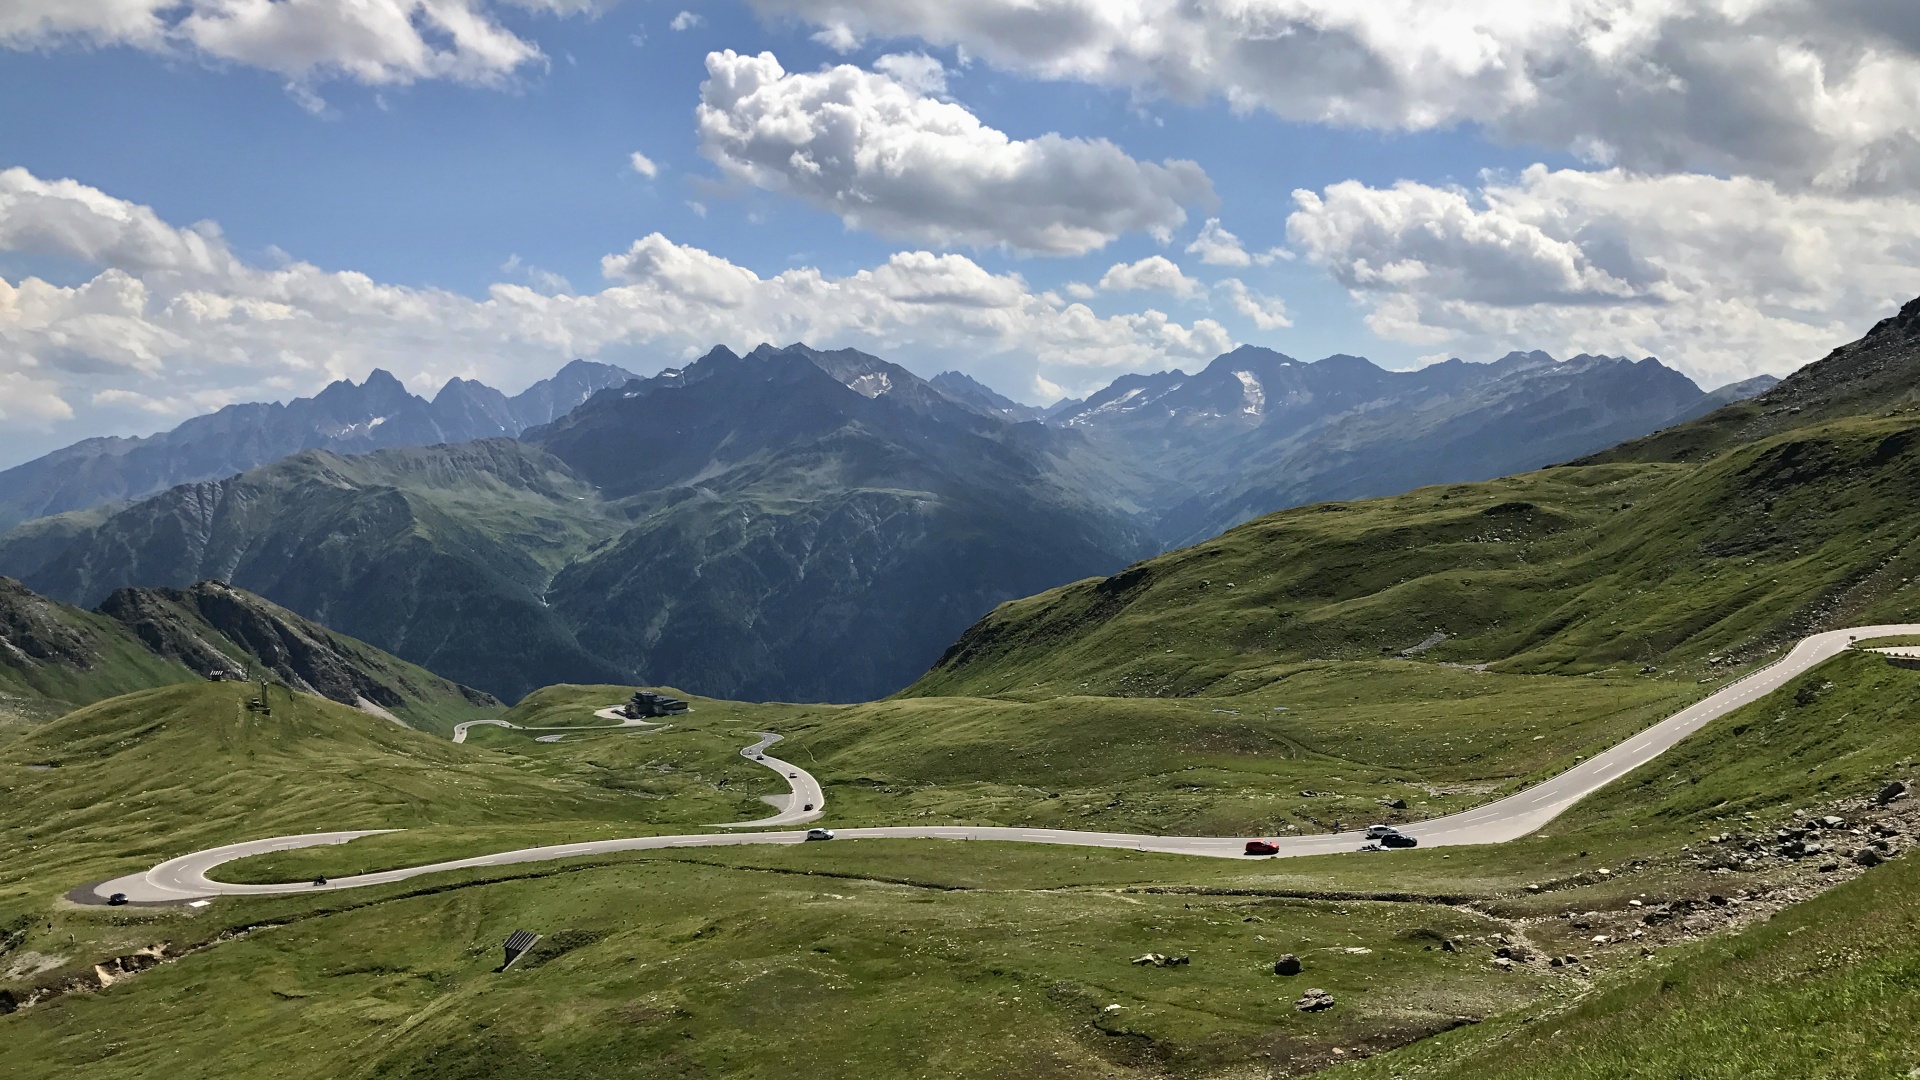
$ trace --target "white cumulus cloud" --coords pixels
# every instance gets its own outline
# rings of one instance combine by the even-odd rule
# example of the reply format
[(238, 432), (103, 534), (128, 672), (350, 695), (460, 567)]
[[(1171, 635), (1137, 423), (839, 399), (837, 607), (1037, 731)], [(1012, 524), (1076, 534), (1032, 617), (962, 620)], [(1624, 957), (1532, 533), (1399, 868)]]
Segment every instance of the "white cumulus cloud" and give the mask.
[(742, 349), (764, 341), (862, 346), (923, 367), (989, 360), (1024, 380), (1041, 376), (1078, 385), (1098, 376), (1205, 361), (1235, 344), (1223, 326), (1206, 318), (1183, 325), (1154, 310), (1103, 316), (958, 255), (909, 250), (843, 277), (801, 267), (767, 277), (703, 250), (651, 234), (601, 262), (606, 285), (597, 292), (575, 292), (562, 280), (510, 259), (501, 271), (532, 281), (495, 283), (481, 299), (442, 290), (384, 284), (357, 272), (327, 270), (289, 258), (270, 268), (238, 259), (212, 225), (178, 228), (143, 207), (70, 180), (44, 180), (15, 167), (0, 172), (0, 252), (31, 252), (94, 265), (99, 272), (79, 285), (0, 278), (0, 415), (17, 430), (66, 420), (77, 406), (154, 416), (216, 402), (283, 397), (381, 365), (428, 392), (450, 376), (476, 377), (509, 388), (530, 382), (576, 356), (679, 358), (722, 342)]
[(1244, 282), (1235, 278), (1227, 278), (1217, 283), (1216, 288), (1225, 294), (1228, 302), (1235, 311), (1252, 322), (1259, 330), (1268, 331), (1292, 327), (1293, 323), (1285, 304), (1281, 299), (1258, 293), (1246, 286)]
[(1595, 162), (1649, 172), (1698, 171), (1762, 176), (1787, 186), (1847, 191), (1920, 188), (1920, 14), (1905, 0), (1095, 0), (749, 0), (761, 14), (812, 23), (831, 39), (914, 38), (938, 46), (958, 46), (1003, 69), (1049, 79), (1068, 79), (1161, 92), (1186, 101), (1216, 96), (1241, 109), (1262, 109), (1291, 120), (1396, 131), (1478, 124), (1499, 137), (1573, 151)]
[[(508, 30), (496, 16), (502, 4), (493, 0), (78, 0), (13, 0), (0, 6), (0, 46), (16, 49), (117, 45), (241, 64), (276, 72), (292, 80), (296, 95), (311, 107), (318, 104), (307, 85), (327, 78), (345, 78), (374, 86), (438, 79), (492, 85), (544, 59), (539, 47)], [(513, 0), (511, 6), (565, 16), (593, 10), (593, 0)]]
[(1318, 192), (1298, 191), (1288, 230), (1292, 243), (1370, 307), (1370, 327), (1388, 339), (1483, 352), (1517, 348), (1657, 355), (1713, 384), (1765, 372), (1782, 373), (1848, 340), (1920, 290), (1920, 200), (1901, 196), (1842, 196), (1785, 190), (1768, 180), (1691, 175), (1646, 176), (1617, 169), (1585, 173), (1534, 166), (1517, 177), (1489, 179), (1476, 191), (1403, 182), (1384, 189), (1347, 181)]
[(1185, 298), (1196, 296), (1203, 288), (1200, 282), (1188, 276), (1174, 263), (1163, 256), (1155, 255), (1130, 263), (1118, 263), (1109, 268), (1099, 282), (1099, 289), (1110, 291), (1161, 291)]
[(653, 160), (643, 153), (634, 150), (629, 157), (629, 164), (632, 170), (639, 175), (651, 179), (656, 178), (659, 173), (659, 166)]
[(1189, 161), (1141, 162), (1110, 142), (1050, 135), (1019, 141), (983, 124), (963, 106), (931, 96), (940, 85), (935, 66), (927, 57), (890, 56), (880, 72), (843, 64), (813, 73), (788, 73), (771, 53), (749, 56), (727, 51), (710, 54), (696, 118), (703, 151), (731, 180), (796, 197), (839, 216), (849, 227), (934, 245), (1004, 246), (1022, 252), (1072, 256), (1098, 249), (1124, 233), (1143, 232), (1164, 240), (1186, 220), (1185, 205), (1212, 202), (1212, 186), (1199, 166)]
[(1277, 259), (1293, 257), (1288, 253), (1278, 248), (1255, 254), (1248, 253), (1237, 236), (1223, 228), (1218, 218), (1208, 218), (1197, 236), (1185, 249), (1186, 253), (1198, 255), (1203, 263), (1210, 265), (1244, 267), (1255, 264), (1268, 265)]

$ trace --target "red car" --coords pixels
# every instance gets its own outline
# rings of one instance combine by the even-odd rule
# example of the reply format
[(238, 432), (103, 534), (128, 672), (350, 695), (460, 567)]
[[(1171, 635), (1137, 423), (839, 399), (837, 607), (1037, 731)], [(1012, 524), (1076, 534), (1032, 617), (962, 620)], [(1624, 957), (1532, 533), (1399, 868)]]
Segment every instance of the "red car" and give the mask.
[(1271, 842), (1263, 840), (1249, 840), (1245, 846), (1245, 854), (1249, 856), (1269, 856), (1278, 854), (1279, 850), (1278, 846)]

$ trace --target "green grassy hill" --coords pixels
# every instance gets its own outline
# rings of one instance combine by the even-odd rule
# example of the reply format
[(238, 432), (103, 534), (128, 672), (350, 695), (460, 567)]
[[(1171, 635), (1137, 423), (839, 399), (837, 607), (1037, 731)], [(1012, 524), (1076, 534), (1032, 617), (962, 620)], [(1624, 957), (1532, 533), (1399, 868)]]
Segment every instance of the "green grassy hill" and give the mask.
[(1920, 864), (1907, 858), (1783, 913), (1745, 933), (1695, 944), (1573, 1006), (1531, 1009), (1327, 1074), (1331, 1080), (1426, 1078), (1437, 1080), (1573, 1080), (1650, 1076), (1727, 1080), (1854, 1080), (1909, 1077), (1920, 1063), (1920, 874)]
[(755, 795), (780, 789), (768, 772), (737, 757), (740, 740), (730, 731), (704, 736), (689, 727), (682, 732), (541, 748), (523, 737), (521, 755), (458, 744), (277, 684), (269, 686), (266, 711), (258, 707), (259, 685), (195, 681), (113, 698), (24, 731), (0, 745), (0, 846), (33, 855), (0, 868), (0, 911), (34, 908), (81, 882), (126, 873), (181, 853), (238, 840), (292, 832), (363, 828), (484, 827), (512, 824), (642, 832), (655, 824), (732, 819), (767, 812)]
[(1041, 697), (1073, 693), (1144, 697), (1236, 693), (1269, 683), (1291, 662), (1405, 655), (1513, 672), (1633, 671), (1698, 679), (1739, 668), (1816, 629), (1920, 614), (1920, 509), (1920, 418), (1911, 389), (1920, 383), (1920, 300), (1867, 335), (1760, 396), (1584, 462), (1484, 483), (1424, 488), (1395, 498), (1300, 507), (1259, 519), (1205, 543), (1004, 606), (970, 629), (907, 694)]
[(213, 580), (184, 589), (125, 588), (115, 591), (97, 611), (89, 612), (43, 598), (10, 579), (0, 578), (0, 725), (52, 718), (79, 706), (138, 690), (207, 679), (217, 672), (244, 679), (266, 678), (427, 731), (447, 735), (457, 722), (496, 715), (503, 709), (499, 701), (321, 626), (251, 594)]
[(112, 619), (41, 597), (12, 579), (0, 577), (0, 731), (10, 724), (49, 719), (81, 705), (157, 685), (205, 678), (175, 659), (154, 654)]
[(602, 516), (595, 493), (551, 456), (514, 440), (494, 439), (451, 446), (386, 450), (353, 458), (312, 450), (225, 480), (182, 486), (125, 508), (53, 545), (40, 534), (57, 529), (57, 517), (0, 542), (0, 560), (39, 592), (95, 605), (122, 587), (185, 586), (209, 578), (228, 581), (347, 634), (454, 679), (513, 699), (551, 680), (599, 681), (620, 678), (621, 671), (582, 647), (543, 602), (544, 592), (558, 566), (620, 528)]
[(1301, 660), (1417, 655), (1423, 660), (1485, 665), (1498, 672), (1579, 674), (1604, 670), (1703, 678), (1767, 657), (1799, 637), (1822, 628), (1920, 613), (1920, 550), (1910, 545), (1920, 525), (1920, 416), (1829, 421), (1741, 445), (1701, 464), (1644, 463), (1562, 467), (1481, 484), (1428, 488), (1390, 499), (1306, 507), (1271, 515), (1203, 544), (1136, 565), (1111, 578), (1086, 581), (1003, 606), (969, 631), (907, 695), (1008, 695), (1029, 698), (1076, 692), (1129, 696), (1219, 695), (1256, 689)]

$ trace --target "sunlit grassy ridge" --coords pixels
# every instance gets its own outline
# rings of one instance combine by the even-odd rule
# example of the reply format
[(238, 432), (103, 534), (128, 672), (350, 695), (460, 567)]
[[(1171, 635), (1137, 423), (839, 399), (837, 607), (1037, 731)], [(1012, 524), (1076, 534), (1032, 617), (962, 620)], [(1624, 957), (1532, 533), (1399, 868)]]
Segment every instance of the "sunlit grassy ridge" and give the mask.
[(1896, 618), (1915, 609), (1919, 576), (1920, 426), (1904, 417), (1842, 420), (1740, 446), (1705, 464), (1633, 463), (1560, 468), (1484, 483), (1423, 489), (1397, 498), (1298, 508), (1260, 519), (1206, 543), (1142, 563), (1113, 578), (1086, 581), (1003, 606), (969, 632), (907, 696), (992, 695), (1035, 699), (1073, 693), (1143, 696), (1226, 695), (1259, 690), (1302, 660), (1376, 657), (1418, 648), (1424, 660), (1476, 664), (1511, 673), (1655, 672), (1696, 678), (1767, 656), (1818, 627)]

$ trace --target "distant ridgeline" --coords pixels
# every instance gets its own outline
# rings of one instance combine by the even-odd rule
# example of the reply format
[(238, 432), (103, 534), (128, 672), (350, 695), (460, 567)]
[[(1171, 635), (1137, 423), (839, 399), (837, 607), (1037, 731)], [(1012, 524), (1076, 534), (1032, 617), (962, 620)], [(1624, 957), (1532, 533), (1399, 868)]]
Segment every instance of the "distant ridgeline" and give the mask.
[(1486, 479), (1592, 453), (1767, 389), (1763, 380), (1709, 394), (1658, 361), (1516, 353), (1489, 365), (1456, 361), (1394, 373), (1352, 356), (1305, 363), (1253, 346), (1221, 356), (1199, 374), (1128, 375), (1088, 399), (1036, 410), (952, 371), (928, 380), (866, 353), (793, 347), (725, 350), (650, 378), (580, 361), (516, 398), (458, 379), (428, 403), (383, 374), (284, 405), (237, 405), (145, 440), (92, 439), (0, 474), (0, 522), (24, 522), (0, 539), (0, 570), (68, 604), (99, 605), (116, 589), (221, 579), (460, 682), (512, 699), (555, 681), (671, 684), (719, 697), (845, 701), (884, 696), (914, 681), (965, 628), (1003, 602), (1092, 577), (1288, 505), (1393, 494), (1418, 485)]

